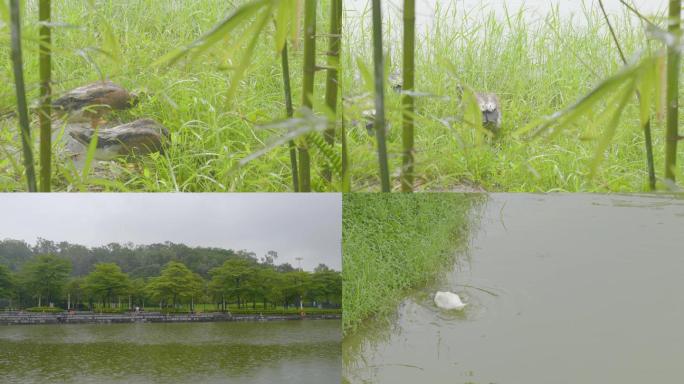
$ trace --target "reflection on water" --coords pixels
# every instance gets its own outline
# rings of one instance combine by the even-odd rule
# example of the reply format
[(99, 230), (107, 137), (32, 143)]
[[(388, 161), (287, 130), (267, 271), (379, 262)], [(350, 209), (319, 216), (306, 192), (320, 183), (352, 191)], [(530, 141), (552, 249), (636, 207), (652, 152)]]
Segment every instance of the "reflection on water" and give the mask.
[[(681, 232), (684, 225), (684, 201), (666, 197), (574, 195), (534, 195), (502, 194), (492, 196), (467, 254), (463, 256), (448, 277), (406, 299), (388, 325), (377, 325), (343, 340), (346, 379), (353, 383), (622, 383), (675, 382), (681, 378), (681, 362), (684, 357), (684, 304), (679, 293), (684, 291), (684, 240)], [(438, 290), (451, 290), (463, 296), (468, 305), (462, 314), (446, 313), (433, 306), (430, 295)]]
[(90, 383), (186, 383), (192, 381), (199, 383), (338, 383), (341, 367), (340, 335), (341, 323), (337, 320), (253, 323), (145, 324), (14, 326), (0, 327), (0, 383), (42, 383), (67, 382)]

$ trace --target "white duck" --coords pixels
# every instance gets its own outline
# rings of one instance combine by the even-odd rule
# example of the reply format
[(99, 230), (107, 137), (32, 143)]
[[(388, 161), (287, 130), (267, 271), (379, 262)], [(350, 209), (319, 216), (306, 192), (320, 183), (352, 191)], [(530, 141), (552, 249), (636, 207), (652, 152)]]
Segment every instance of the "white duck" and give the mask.
[(462, 302), (460, 298), (457, 294), (450, 292), (445, 292), (439, 291), (435, 293), (434, 301), (436, 306), (442, 309), (449, 310), (461, 310), (467, 305)]

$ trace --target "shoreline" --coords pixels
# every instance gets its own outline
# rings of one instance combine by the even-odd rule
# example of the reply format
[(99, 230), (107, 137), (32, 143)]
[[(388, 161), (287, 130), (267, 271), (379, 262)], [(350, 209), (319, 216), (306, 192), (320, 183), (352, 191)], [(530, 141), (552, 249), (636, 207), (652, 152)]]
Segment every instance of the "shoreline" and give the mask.
[(55, 314), (39, 313), (28, 313), (0, 314), (0, 326), (7, 325), (31, 325), (54, 324), (102, 324), (135, 323), (159, 323), (214, 322), (233, 322), (256, 321), (260, 322), (271, 321), (304, 320), (318, 320), (341, 319), (343, 314), (314, 314), (302, 316), (297, 314), (275, 315), (257, 315), (216, 313), (202, 314), (164, 314), (157, 312), (126, 314), (113, 314), (79, 313), (74, 314), (62, 313)]

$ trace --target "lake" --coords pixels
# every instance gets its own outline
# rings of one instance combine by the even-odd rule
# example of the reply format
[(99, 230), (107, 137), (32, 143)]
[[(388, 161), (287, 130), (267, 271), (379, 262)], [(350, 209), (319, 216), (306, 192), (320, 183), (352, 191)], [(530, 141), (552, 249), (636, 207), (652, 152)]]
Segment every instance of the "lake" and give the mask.
[(304, 321), (218, 323), (69, 325), (0, 326), (0, 378), (2, 383), (196, 383), (339, 383), (341, 368), (341, 323), (337, 320), (312, 320)]
[[(681, 365), (684, 358), (684, 302), (681, 297), (684, 287), (684, 200), (665, 196), (493, 194), (481, 212), (472, 215), (476, 230), (471, 234), (468, 250), (458, 255), (458, 263), (433, 284), (408, 296), (398, 308), (394, 317), (378, 321), (343, 341), (345, 378), (352, 383), (527, 383), (616, 383), (679, 382), (682, 377)], [(468, 305), (463, 312), (442, 311), (435, 307), (431, 295), (437, 290), (457, 292)]]

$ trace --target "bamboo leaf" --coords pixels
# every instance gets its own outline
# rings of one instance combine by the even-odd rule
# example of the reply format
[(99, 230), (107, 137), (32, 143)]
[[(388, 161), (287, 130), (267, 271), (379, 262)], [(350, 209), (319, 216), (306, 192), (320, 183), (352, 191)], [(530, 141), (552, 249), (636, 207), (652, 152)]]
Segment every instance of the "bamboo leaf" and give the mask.
[(0, 18), (5, 24), (9, 24), (10, 22), (10, 12), (7, 4), (5, 0), (0, 0)]
[(185, 56), (191, 54), (195, 57), (205, 51), (224, 37), (228, 37), (231, 32), (241, 24), (255, 15), (266, 6), (271, 6), (272, 0), (254, 0), (239, 7), (232, 13), (212, 29), (193, 42), (170, 52), (153, 63), (152, 66), (168, 65), (172, 65)]
[(271, 9), (269, 6), (264, 13), (262, 13), (256, 24), (254, 24), (254, 31), (251, 39), (248, 45), (247, 50), (248, 54), (243, 57), (240, 63), (234, 72), (230, 82), (230, 86), (227, 93), (227, 99), (231, 101), (242, 79), (247, 68), (251, 62), (251, 53), (253, 52), (259, 37), (259, 32), (264, 28), (268, 21)]
[(295, 4), (294, 0), (282, 0), (279, 4), (277, 10), (276, 18), (275, 43), (276, 52), (281, 52), (285, 44), (290, 31), (291, 24), (295, 16)]
[[(463, 97), (462, 101), (463, 105), (464, 122), (475, 129), (478, 134), (491, 135), (491, 132), (483, 128), (482, 112), (474, 92), (470, 87), (465, 87), (463, 91)], [(481, 135), (478, 135), (478, 143), (480, 140)]]
[(322, 153), (327, 161), (332, 165), (335, 172), (338, 176), (341, 176), (342, 166), (342, 162), (340, 154), (337, 151), (336, 147), (326, 142), (323, 136), (318, 134), (312, 134), (308, 136), (310, 142), (312, 142), (317, 149)]
[(81, 179), (81, 183), (86, 183), (91, 167), (97, 147), (98, 139), (98, 128), (96, 127), (91, 138), (86, 154), (84, 165), (82, 172)]
[(109, 23), (103, 21), (103, 48), (108, 54), (112, 59), (115, 63), (121, 63), (123, 55), (121, 46), (117, 37)]
[(357, 57), (357, 65), (364, 84), (364, 88), (369, 92), (373, 92), (374, 86), (374, 80), (372, 72), (366, 64), (362, 59)]
[(651, 115), (651, 108), (653, 100), (653, 94), (658, 82), (655, 65), (650, 67), (645, 68), (639, 80), (638, 89), (641, 98), (640, 105), (640, 123), (643, 128), (650, 121)]
[(636, 79), (633, 79), (622, 91), (619, 103), (614, 111), (611, 119), (607, 125), (604, 133), (596, 149), (594, 158), (590, 167), (590, 175), (594, 175), (603, 158), (603, 154), (608, 147), (614, 136), (622, 114), (625, 108), (635, 91)]
[(569, 125), (579, 122), (580, 118), (585, 115), (599, 103), (604, 97), (620, 88), (625, 82), (634, 80), (640, 73), (644, 66), (648, 66), (651, 62), (647, 59), (636, 65), (627, 67), (619, 72), (615, 75), (603, 81), (587, 94), (567, 108), (563, 110), (546, 117), (532, 121), (531, 123), (516, 132), (517, 136), (533, 131), (532, 137), (537, 137), (551, 128), (555, 127), (557, 133)]

